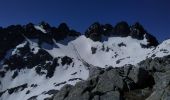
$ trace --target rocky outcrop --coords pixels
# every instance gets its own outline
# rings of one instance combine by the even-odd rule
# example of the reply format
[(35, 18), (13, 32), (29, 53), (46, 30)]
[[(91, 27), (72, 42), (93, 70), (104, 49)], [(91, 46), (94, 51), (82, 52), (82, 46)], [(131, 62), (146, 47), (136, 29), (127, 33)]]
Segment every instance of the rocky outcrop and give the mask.
[(53, 43), (53, 39), (55, 39), (57, 41), (65, 39), (67, 37), (75, 37), (75, 38), (79, 36), (80, 34), (80, 33), (74, 30), (70, 29), (69, 28), (66, 23), (62, 23), (57, 27), (53, 27), (49, 25), (49, 24), (45, 22), (42, 22), (38, 25), (46, 31), (46, 33), (44, 33), (41, 31), (36, 29), (34, 24), (32, 23), (30, 23), (26, 25), (12, 25), (5, 28), (0, 27), (0, 41), (1, 39), (0, 45), (1, 49), (0, 50), (0, 60), (3, 59), (3, 58), (7, 52), (9, 50), (13, 48), (24, 41), (26, 37), (30, 39), (38, 39), (40, 44), (40, 45), (45, 42), (51, 44)]
[[(7, 71), (15, 71), (13, 75), (12, 74), (12, 79), (16, 78), (18, 76), (18, 72), (23, 69), (33, 69), (31, 68), (35, 67), (35, 72), (39, 75), (46, 75), (46, 78), (50, 78), (53, 77), (56, 67), (58, 67), (61, 62), (62, 67), (63, 66), (65, 65), (69, 65), (73, 62), (73, 58), (67, 57), (69, 56), (65, 56), (57, 57), (53, 58), (46, 50), (39, 48), (36, 53), (32, 52), (35, 51), (30, 48), (30, 44), (27, 42), (24, 43), (26, 44), (22, 46), (24, 47), (20, 47), (16, 48), (16, 52), (7, 59), (4, 59), (4, 65), (7, 65), (4, 67), (5, 71), (0, 71), (0, 77), (4, 77)], [(35, 49), (34, 47), (33, 49)]]
[(85, 35), (87, 37), (93, 40), (94, 41), (102, 41), (102, 36), (112, 36), (125, 37), (130, 36), (135, 39), (142, 40), (145, 38), (146, 38), (148, 43), (147, 47), (153, 46), (157, 46), (159, 44), (156, 38), (152, 35), (147, 32), (139, 22), (137, 22), (133, 25), (129, 26), (127, 22), (123, 21), (118, 23), (114, 26), (113, 26), (109, 24), (107, 24), (103, 25), (97, 22), (96, 22), (93, 24), (86, 30)]
[(165, 56), (167, 57), (160, 58), (156, 58), (154, 59), (150, 58), (146, 60), (141, 62), (140, 64), (139, 62), (139, 66), (144, 68), (148, 70), (152, 75), (153, 76), (155, 81), (155, 85), (153, 87), (152, 92), (153, 90), (152, 94), (145, 100), (169, 100), (170, 98), (169, 93), (170, 95), (170, 83), (169, 85), (170, 81), (170, 56)]
[(101, 25), (97, 22), (95, 22), (95, 23), (91, 25), (87, 31), (85, 33), (86, 37), (88, 37), (94, 41), (101, 41), (101, 36), (103, 32), (103, 29)]
[[(12, 25), (5, 28), (1, 27), (0, 28), (0, 41), (1, 39), (0, 45), (1, 49), (0, 50), (0, 60), (3, 59), (8, 50), (12, 49), (13, 48), (24, 41), (26, 37), (30, 39), (36, 39), (40, 40), (38, 42), (40, 45), (44, 43), (53, 44), (53, 39), (57, 41), (63, 40), (64, 39), (68, 37), (72, 37), (76, 38), (76, 37), (80, 36), (81, 33), (69, 28), (66, 23), (62, 23), (57, 27), (53, 27), (49, 25), (49, 24), (45, 22), (41, 22), (38, 26), (42, 28), (47, 32), (45, 33), (44, 33), (41, 31), (36, 29), (34, 24), (32, 23), (31, 23), (24, 25)], [(134, 25), (130, 26), (129, 26), (127, 22), (123, 21), (122, 21), (113, 26), (111, 24), (107, 24), (103, 25), (97, 22), (96, 22), (93, 24), (86, 30), (85, 35), (87, 37), (93, 40), (94, 41), (102, 41), (102, 36), (107, 36), (105, 37), (112, 36), (116, 36), (123, 37), (130, 36), (133, 38), (142, 40), (144, 37), (145, 36), (148, 41), (148, 46), (156, 46), (159, 44), (158, 43), (157, 39), (146, 31), (140, 23), (135, 23)]]
[(111, 67), (103, 69), (104, 68), (92, 68), (90, 72), (90, 76), (88, 80), (79, 82), (74, 86), (70, 85), (66, 85), (58, 92), (54, 95), (53, 100), (146, 100), (168, 100), (170, 97), (169, 95), (170, 91), (170, 56), (166, 56), (166, 57), (152, 59), (152, 58), (147, 59), (141, 62), (136, 66), (130, 65), (126, 65), (122, 67), (117, 68), (113, 68)]
[(117, 23), (115, 27), (114, 26), (115, 31), (114, 35), (119, 35), (117, 36), (125, 37), (129, 35), (130, 31), (129, 25), (125, 22), (123, 21), (118, 23)]
[[(114, 68), (108, 64), (104, 68), (97, 67), (90, 64), (82, 59), (77, 49), (71, 47), (71, 51), (73, 49), (77, 55), (75, 56), (63, 55), (55, 56), (50, 52), (52, 48), (60, 49), (60, 45), (57, 46), (57, 43), (66, 44), (70, 41), (76, 39), (80, 34), (80, 33), (70, 29), (64, 22), (57, 27), (53, 27), (45, 22), (41, 22), (38, 26), (31, 23), (22, 26), (20, 25), (12, 25), (8, 27), (4, 28), (0, 28), (0, 40), (1, 38), (0, 47), (0, 67), (3, 66), (3, 68), (0, 72), (0, 77), (3, 81), (0, 81), (1, 88), (5, 83), (3, 78), (9, 78), (7, 74), (11, 73), (9, 79), (11, 83), (16, 80), (21, 76), (22, 70), (25, 74), (24, 70), (34, 70), (37, 77), (44, 77), (45, 80), (54, 79), (56, 72), (61, 69), (66, 73), (60, 77), (67, 76), (68, 73), (71, 77), (62, 81), (51, 83), (50, 82), (51, 86), (55, 86), (55, 88), (48, 91), (43, 92), (42, 95), (50, 95), (43, 100), (81, 100), (79, 99), (88, 100), (123, 100), (121, 99), (134, 100), (136, 99), (143, 100), (145, 99), (152, 100), (156, 98), (167, 99), (169, 94), (169, 82), (170, 78), (169, 71), (169, 60), (169, 56), (161, 58), (156, 58), (154, 59), (150, 58), (145, 60), (141, 62), (136, 66), (132, 65), (127, 65), (118, 68)], [(95, 41), (103, 41), (103, 38), (106, 38), (114, 36), (117, 37), (125, 37), (130, 36), (135, 39), (143, 40), (145, 36), (149, 44), (147, 45), (141, 43), (141, 46), (148, 48), (151, 46), (157, 46), (158, 43), (155, 37), (145, 31), (145, 29), (138, 23), (130, 26), (125, 22), (121, 22), (114, 26), (108, 24), (102, 25), (96, 22), (86, 31), (85, 36)], [(10, 94), (27, 92), (25, 94), (29, 94), (31, 90), (26, 91), (29, 87), (34, 88), (41, 85), (37, 83), (32, 85), (33, 84), (25, 83), (28, 85), (20, 85), (12, 87), (8, 87), (4, 90), (0, 92), (0, 96), (9, 96), (6, 93)], [(91, 47), (91, 52), (94, 56), (100, 51), (108, 53), (115, 50), (104, 44), (99, 48), (95, 45)], [(83, 78), (86, 73), (81, 76), (81, 72), (84, 72), (84, 69), (80, 69), (85, 66), (90, 74), (88, 80), (87, 78)], [(114, 45), (122, 48), (128, 47), (128, 43), (121, 42)], [(118, 64), (126, 60), (126, 58), (119, 58), (115, 61), (117, 65)], [(29, 100), (35, 100), (40, 96), (34, 94), (29, 97)], [(69, 85), (64, 86), (66, 84), (74, 82), (78, 82), (75, 86)], [(112, 55), (112, 58), (120, 56), (117, 52), (114, 52), (115, 55)], [(155, 53), (150, 57), (154, 57), (157, 55)], [(59, 88), (65, 86), (59, 91), (56, 89), (61, 89)], [(162, 50), (166, 53), (166, 49), (161, 49)], [(66, 50), (61, 48), (61, 52)], [(127, 56), (128, 60), (131, 56)], [(77, 61), (80, 60), (82, 64)], [(69, 69), (74, 67), (76, 69)], [(149, 52), (147, 56), (149, 57)], [(87, 79), (85, 82), (84, 79)], [(55, 78), (57, 80), (59, 79)]]

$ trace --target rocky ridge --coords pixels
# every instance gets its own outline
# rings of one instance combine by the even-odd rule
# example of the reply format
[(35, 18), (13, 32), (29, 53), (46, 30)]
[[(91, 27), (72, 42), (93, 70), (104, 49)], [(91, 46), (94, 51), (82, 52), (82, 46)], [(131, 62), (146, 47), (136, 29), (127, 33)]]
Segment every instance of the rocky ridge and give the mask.
[[(136, 100), (136, 98), (140, 100), (149, 99), (147, 100), (168, 99), (169, 87), (169, 62), (170, 48), (170, 40), (167, 40), (159, 44), (155, 37), (147, 32), (140, 23), (136, 23), (130, 26), (125, 22), (120, 22), (114, 26), (107, 24), (103, 25), (97, 22), (91, 25), (87, 30), (83, 36), (78, 32), (69, 28), (64, 22), (57, 27), (51, 27), (48, 23), (42, 22), (38, 26), (31, 23), (26, 25), (14, 25), (4, 28), (0, 28), (1, 41), (0, 44), (1, 49), (0, 52), (0, 99), (5, 100), (13, 100), (14, 97), (19, 100), (81, 100), (79, 99), (88, 100)], [(140, 52), (135, 55), (134, 52)]]

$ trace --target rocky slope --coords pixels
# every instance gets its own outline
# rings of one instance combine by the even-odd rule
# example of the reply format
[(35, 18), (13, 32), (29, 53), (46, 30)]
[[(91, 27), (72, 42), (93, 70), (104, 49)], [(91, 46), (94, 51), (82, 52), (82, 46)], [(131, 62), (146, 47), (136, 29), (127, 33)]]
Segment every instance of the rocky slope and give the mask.
[(102, 69), (103, 68), (96, 68), (90, 73), (90, 77), (85, 81), (81, 81), (75, 84), (77, 85), (74, 86), (70, 85), (66, 85), (58, 92), (54, 95), (53, 100), (169, 100), (170, 98), (169, 94), (170, 92), (170, 83), (169, 85), (170, 79), (170, 56), (164, 56), (166, 57), (159, 58), (157, 57), (153, 59), (151, 58), (145, 60), (137, 64), (136, 66), (132, 65), (126, 65), (121, 67), (115, 68), (111, 67)]
[[(14, 25), (4, 28), (0, 28), (0, 48), (0, 100), (13, 100), (14, 98), (17, 100), (81, 100), (79, 99), (88, 100), (116, 100), (123, 99), (132, 100), (137, 98), (140, 100), (148, 99), (149, 100), (154, 100), (155, 95), (159, 98), (168, 98), (168, 78), (170, 47), (170, 40), (167, 40), (159, 44), (155, 37), (150, 34), (138, 23), (130, 26), (125, 22), (121, 22), (113, 26), (109, 24), (102, 25), (98, 23), (92, 24), (87, 30), (84, 35), (80, 35), (80, 33), (70, 29), (64, 22), (57, 27), (53, 27), (43, 21), (38, 26), (31, 23), (26, 25)], [(159, 91), (161, 88), (163, 92)]]

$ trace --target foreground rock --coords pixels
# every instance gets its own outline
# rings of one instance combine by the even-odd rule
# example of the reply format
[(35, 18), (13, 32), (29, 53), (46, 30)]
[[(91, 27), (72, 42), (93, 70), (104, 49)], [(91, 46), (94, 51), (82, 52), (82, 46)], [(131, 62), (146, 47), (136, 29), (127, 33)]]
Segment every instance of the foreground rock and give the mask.
[(120, 68), (112, 68), (112, 67), (105, 69), (99, 68), (95, 68), (90, 72), (90, 76), (88, 80), (79, 82), (74, 86), (68, 85), (64, 86), (58, 93), (54, 95), (53, 100), (146, 100), (169, 100), (170, 98), (170, 68), (170, 56), (165, 56), (167, 57), (151, 59), (153, 58), (150, 58), (145, 60), (141, 62), (137, 65), (138, 67), (131, 65), (126, 65)]

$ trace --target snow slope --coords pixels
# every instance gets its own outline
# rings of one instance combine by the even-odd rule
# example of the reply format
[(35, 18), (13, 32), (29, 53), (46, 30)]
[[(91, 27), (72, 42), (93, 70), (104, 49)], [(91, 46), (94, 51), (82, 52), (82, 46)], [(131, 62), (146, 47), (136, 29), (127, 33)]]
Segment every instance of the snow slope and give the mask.
[[(65, 44), (60, 42), (54, 42), (52, 49), (45, 48), (39, 46), (35, 41), (28, 39), (24, 42), (12, 50), (11, 55), (16, 55), (14, 54), (20, 55), (19, 48), (24, 47), (28, 43), (33, 53), (34, 55), (41, 49), (46, 51), (54, 58), (58, 58), (58, 65), (55, 69), (53, 76), (49, 78), (45, 76), (47, 74), (47, 70), (41, 70), (46, 74), (40, 75), (36, 73), (37, 65), (30, 69), (26, 68), (19, 70), (15, 69), (15, 70), (11, 70), (6, 71), (5, 66), (9, 65), (3, 65), (3, 67), (0, 71), (1, 72), (5, 71), (6, 72), (4, 77), (0, 77), (0, 100), (15, 100), (27, 100), (32, 97), (37, 97), (37, 100), (44, 100), (44, 99), (52, 96), (52, 94), (48, 94), (48, 90), (58, 90), (66, 84), (70, 84), (74, 85), (78, 81), (87, 79), (89, 75), (89, 70), (83, 61), (84, 61), (90, 65), (101, 67), (103, 68), (111, 66), (114, 67), (118, 67), (122, 66), (126, 64), (131, 64), (135, 65), (141, 61), (149, 57), (161, 57), (170, 54), (170, 40), (165, 41), (156, 47), (145, 48), (140, 45), (146, 45), (147, 43), (146, 39), (140, 40), (134, 39), (130, 37), (109, 37), (107, 41), (101, 42), (95, 42), (88, 38), (83, 35), (76, 39)], [(66, 56), (69, 57), (73, 60), (70, 64), (62, 64), (62, 58)], [(18, 87), (17, 89), (13, 89), (12, 93), (9, 91), (10, 89), (19, 86), (21, 86), (24, 85), (23, 87)], [(15, 72), (17, 70), (18, 74), (15, 78), (12, 78)], [(54, 62), (51, 61), (46, 61), (46, 64)], [(44, 31), (38, 27), (35, 28)]]

